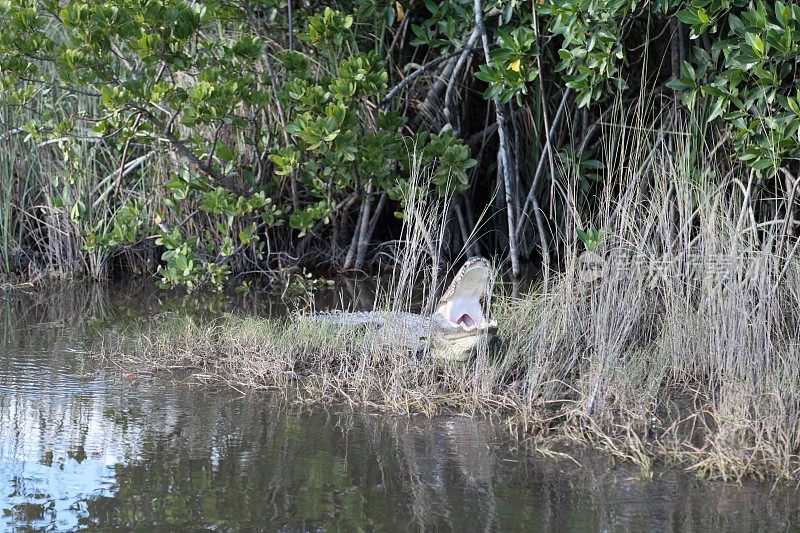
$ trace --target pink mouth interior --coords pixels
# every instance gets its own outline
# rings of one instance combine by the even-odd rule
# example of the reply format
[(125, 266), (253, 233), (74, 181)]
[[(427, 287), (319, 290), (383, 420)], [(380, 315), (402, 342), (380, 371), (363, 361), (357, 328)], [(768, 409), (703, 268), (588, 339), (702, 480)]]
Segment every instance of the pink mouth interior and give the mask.
[(450, 322), (468, 327), (475, 327), (481, 324), (485, 321), (479, 298), (472, 297), (468, 298), (454, 298), (447, 304), (445, 315)]
[(462, 324), (469, 327), (476, 325), (476, 324), (472, 317), (468, 314), (462, 314), (458, 319), (456, 322), (458, 324)]

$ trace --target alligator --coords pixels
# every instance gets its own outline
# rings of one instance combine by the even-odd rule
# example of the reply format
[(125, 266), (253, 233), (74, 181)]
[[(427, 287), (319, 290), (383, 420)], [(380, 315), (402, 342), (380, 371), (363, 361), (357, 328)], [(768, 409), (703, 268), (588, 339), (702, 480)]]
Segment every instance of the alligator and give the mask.
[(386, 312), (382, 311), (318, 313), (310, 316), (314, 321), (344, 327), (358, 326), (367, 328), (377, 345), (396, 346), (409, 349), (413, 353), (421, 355), (427, 352), (439, 363), (464, 362), (471, 356), (479, 340), (494, 334), (498, 324), (485, 315), (482, 302), (485, 297), (492, 278), (492, 268), (485, 258), (476, 257), (466, 260), (439, 301), (433, 315), (424, 315), (408, 312)]

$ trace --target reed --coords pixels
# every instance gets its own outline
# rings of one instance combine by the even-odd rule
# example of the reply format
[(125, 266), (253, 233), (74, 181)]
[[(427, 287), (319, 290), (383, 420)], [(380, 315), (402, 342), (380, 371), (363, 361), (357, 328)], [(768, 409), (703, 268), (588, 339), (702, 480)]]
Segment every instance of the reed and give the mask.
[(116, 222), (126, 206), (145, 205), (154, 212), (162, 207), (161, 196), (153, 193), (165, 179), (163, 155), (152, 149), (146, 151), (134, 143), (127, 163), (120, 169), (117, 146), (86, 131), (73, 132), (62, 137), (42, 139), (30, 134), (27, 126), (41, 121), (40, 109), (48, 109), (53, 125), (77, 115), (92, 115), (100, 112), (97, 99), (89, 96), (63, 94), (53, 89), (39, 94), (28, 108), (7, 106), (0, 108), (0, 247), (0, 277), (21, 280), (59, 279), (88, 277), (94, 280), (108, 280), (112, 259), (124, 263), (123, 272), (138, 273), (155, 269), (153, 247), (144, 241), (118, 243), (126, 246), (100, 245), (112, 236)]
[(752, 174), (723, 163), (727, 155), (713, 152), (715, 144), (704, 146), (697, 123), (673, 121), (673, 134), (634, 125), (633, 133), (616, 132), (609, 150), (617, 150), (619, 164), (608, 166), (606, 179), (620, 184), (616, 198), (608, 197), (594, 222), (605, 232), (591, 256), (578, 244), (565, 259), (564, 273), (549, 291), (509, 302), (500, 310), (507, 360), (519, 379), (523, 418), (537, 422), (536, 410), (551, 405), (564, 425), (583, 430), (579, 435), (636, 461), (647, 471), (654, 457), (676, 458), (706, 476), (737, 479), (749, 474), (797, 478), (800, 447), (800, 405), (797, 401), (800, 382), (800, 331), (795, 311), (800, 303), (800, 270), (796, 254), (798, 245), (790, 235), (793, 222), (758, 223), (755, 216), (765, 207), (759, 204)]

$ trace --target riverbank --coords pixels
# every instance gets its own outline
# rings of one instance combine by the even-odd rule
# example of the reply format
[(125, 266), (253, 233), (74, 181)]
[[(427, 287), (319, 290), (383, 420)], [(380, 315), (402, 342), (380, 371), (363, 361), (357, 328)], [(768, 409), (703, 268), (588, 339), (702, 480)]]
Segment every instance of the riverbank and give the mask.
[(0, 421), (0, 478), (2, 482), (0, 530), (16, 530), (243, 530), (466, 530), (515, 531), (550, 530), (671, 531), (785, 530), (800, 519), (800, 494), (793, 485), (773, 487), (773, 483), (708, 484), (679, 469), (655, 469), (651, 479), (642, 479), (635, 466), (584, 447), (558, 448), (576, 461), (553, 453), (550, 439), (514, 438), (496, 416), (395, 416), (338, 402), (304, 405), (285, 391), (239, 393), (219, 382), (200, 384), (177, 371), (156, 376), (99, 369), (85, 347), (100, 334), (123, 329), (133, 321), (158, 322), (164, 314), (220, 315), (224, 311), (269, 313), (271, 299), (258, 300), (259, 295), (172, 299), (149, 283), (54, 285), (45, 293), (30, 291), (0, 294), (3, 319), (0, 323)]
[[(766, 353), (757, 351), (763, 326), (732, 310), (738, 295), (725, 291), (703, 313), (678, 306), (677, 296), (665, 301), (662, 291), (630, 288), (612, 303), (603, 304), (603, 283), (575, 292), (569, 279), (560, 279), (550, 293), (514, 299), (499, 296), (494, 303), (500, 341), (480, 351), (472, 361), (460, 366), (441, 367), (428, 358), (420, 359), (401, 349), (375, 349), (364, 333), (290, 319), (269, 319), (234, 314), (210, 321), (174, 314), (158, 318), (139, 333), (125, 332), (124, 340), (107, 338), (101, 354), (108, 361), (135, 372), (191, 370), (198, 379), (220, 381), (240, 391), (265, 388), (299, 392), (302, 400), (312, 402), (344, 401), (404, 414), (420, 413), (430, 416), (443, 412), (500, 415), (512, 429), (521, 429), (541, 436), (586, 444), (638, 465), (645, 476), (649, 476), (656, 461), (694, 470), (702, 477), (736, 481), (747, 477), (799, 479), (797, 405), (800, 370), (794, 346), (774, 342)], [(723, 316), (720, 307), (731, 311)]]
[[(375, 349), (364, 335), (301, 321), (232, 316), (204, 322), (173, 315), (105, 343), (102, 356), (120, 366), (146, 370), (193, 369), (199, 376), (220, 379), (237, 388), (300, 388), (311, 402), (337, 398), (399, 412), (432, 414), (444, 410), (471, 413), (502, 413), (509, 425), (534, 433), (584, 442), (636, 463), (646, 475), (655, 461), (678, 463), (704, 477), (737, 480), (750, 476), (797, 480), (800, 476), (800, 271), (792, 224), (751, 225), (747, 202), (690, 172), (664, 173), (672, 157), (665, 150), (645, 163), (649, 171), (618, 175), (621, 191), (597, 217), (599, 230), (585, 230), (563, 257), (561, 274), (547, 278), (531, 292), (515, 298), (503, 287), (496, 288), (490, 306), (499, 326), (497, 341), (483, 347), (469, 364), (444, 369), (399, 350)], [(442, 268), (426, 253), (424, 224), (407, 225), (403, 261), (388, 276), (391, 285), (374, 299), (378, 310), (408, 310), (418, 301), (423, 310), (432, 310), (443, 285)], [(436, 211), (422, 220), (435, 221)]]

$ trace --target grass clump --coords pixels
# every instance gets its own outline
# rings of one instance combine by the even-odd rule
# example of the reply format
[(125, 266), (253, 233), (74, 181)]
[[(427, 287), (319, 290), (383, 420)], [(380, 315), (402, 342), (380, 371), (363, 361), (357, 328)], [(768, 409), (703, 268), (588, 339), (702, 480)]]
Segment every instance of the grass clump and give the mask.
[(736, 480), (748, 475), (797, 478), (800, 466), (800, 302), (800, 268), (791, 189), (776, 192), (711, 149), (695, 144), (699, 136), (682, 134), (692, 128), (675, 119), (667, 144), (659, 141), (665, 134), (640, 127), (606, 147), (608, 154), (619, 153), (618, 164), (609, 168), (607, 178), (619, 186), (592, 220), (577, 221), (579, 226), (600, 228), (601, 237), (590, 243), (578, 243), (565, 255), (563, 272), (547, 290), (505, 303), (498, 318), (505, 336), (505, 360), (521, 381), (521, 404), (529, 428), (541, 423), (536, 414), (543, 407), (556, 411), (560, 428), (635, 461), (647, 472), (655, 458), (676, 459), (705, 476)]
[(219, 379), (237, 388), (297, 390), (301, 399), (324, 401), (336, 399), (388, 409), (398, 412), (417, 412), (431, 415), (443, 408), (474, 404), (475, 410), (497, 403), (500, 399), (488, 384), (497, 383), (498, 375), (480, 377), (466, 367), (444, 367), (399, 347), (395, 348), (377, 340), (364, 329), (351, 329), (303, 320), (258, 318), (250, 316), (230, 315), (215, 320), (205, 321), (185, 316), (175, 316), (165, 319), (134, 340), (105, 344), (104, 356), (122, 367), (143, 372), (152, 372), (191, 369), (196, 377)]

